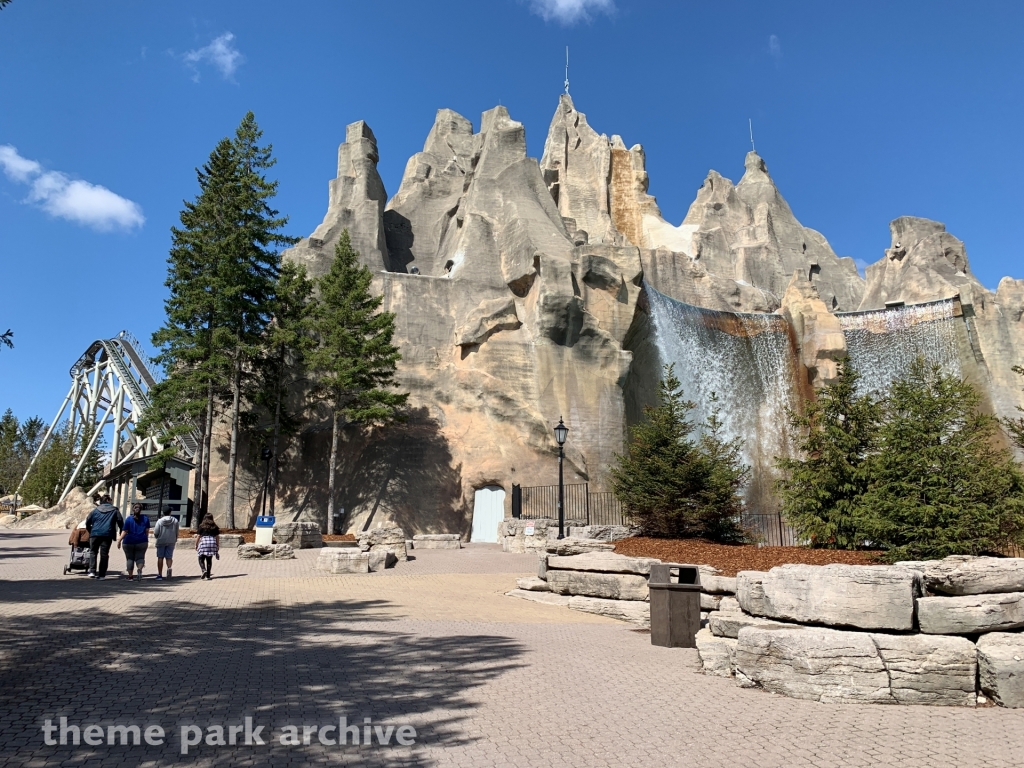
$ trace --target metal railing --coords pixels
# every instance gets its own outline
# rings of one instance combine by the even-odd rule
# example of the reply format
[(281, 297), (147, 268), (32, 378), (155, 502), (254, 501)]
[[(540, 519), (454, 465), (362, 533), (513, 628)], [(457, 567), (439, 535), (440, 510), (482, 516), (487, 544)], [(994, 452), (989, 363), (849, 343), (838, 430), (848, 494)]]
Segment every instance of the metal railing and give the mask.
[[(590, 525), (630, 525), (630, 522), (617, 498), (610, 492), (590, 492), (588, 483), (564, 484), (565, 519), (584, 520)], [(522, 517), (526, 519), (541, 518), (557, 518), (558, 485), (545, 486), (523, 487), (521, 491)]]

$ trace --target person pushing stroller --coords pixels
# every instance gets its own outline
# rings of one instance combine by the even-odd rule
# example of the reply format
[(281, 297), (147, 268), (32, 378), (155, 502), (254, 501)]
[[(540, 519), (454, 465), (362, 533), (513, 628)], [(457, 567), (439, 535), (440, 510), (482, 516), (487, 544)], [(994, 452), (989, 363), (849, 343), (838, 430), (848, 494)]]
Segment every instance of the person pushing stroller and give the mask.
[(91, 578), (101, 579), (105, 578), (108, 567), (110, 546), (114, 539), (124, 526), (124, 521), (119, 510), (113, 506), (109, 495), (104, 495), (96, 508), (92, 510), (86, 519), (85, 527), (89, 535), (90, 555), (90, 562), (89, 569)]

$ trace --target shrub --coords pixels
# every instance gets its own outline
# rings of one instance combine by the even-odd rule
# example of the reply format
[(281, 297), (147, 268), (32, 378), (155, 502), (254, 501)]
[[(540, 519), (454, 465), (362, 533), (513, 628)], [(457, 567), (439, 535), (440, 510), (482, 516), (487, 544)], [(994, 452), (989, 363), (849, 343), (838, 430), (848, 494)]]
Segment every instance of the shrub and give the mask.
[(748, 478), (749, 470), (740, 460), (738, 441), (726, 441), (721, 434), (722, 426), (717, 405), (704, 426), (703, 435), (694, 439), (695, 425), (688, 419), (695, 405), (685, 400), (673, 366), (665, 366), (665, 376), (659, 386), (659, 405), (645, 409), (645, 419), (631, 428), (626, 454), (618, 457), (618, 466), (612, 470), (613, 490), (634, 522), (649, 536), (684, 538), (697, 537), (725, 543), (739, 543), (744, 539), (739, 519), (743, 506), (740, 490)]

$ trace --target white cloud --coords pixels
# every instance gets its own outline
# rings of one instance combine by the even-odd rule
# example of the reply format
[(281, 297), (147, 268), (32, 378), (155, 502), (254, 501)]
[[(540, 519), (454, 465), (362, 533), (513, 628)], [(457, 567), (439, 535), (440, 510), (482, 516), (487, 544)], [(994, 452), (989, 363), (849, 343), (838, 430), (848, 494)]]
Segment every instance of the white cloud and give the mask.
[(31, 185), (26, 201), (35, 204), (52, 216), (88, 226), (101, 231), (107, 231), (117, 228), (130, 229), (141, 226), (145, 220), (140, 206), (102, 186), (71, 178), (60, 171), (45, 171), (39, 162), (22, 157), (12, 145), (0, 145), (0, 163), (6, 176), (13, 181)]
[(615, 9), (614, 0), (530, 0), (531, 9), (546, 21), (556, 21), (564, 25), (571, 25), (579, 21), (590, 20), (592, 12), (612, 13)]
[(182, 55), (182, 59), (194, 72), (193, 80), (198, 82), (200, 77), (199, 70), (199, 64), (207, 63), (215, 67), (225, 80), (234, 82), (234, 76), (238, 66), (246, 60), (233, 43), (234, 35), (230, 32), (225, 32), (206, 46), (201, 48), (188, 51)]
[(777, 61), (781, 60), (782, 56), (782, 51), (780, 39), (777, 35), (773, 34), (769, 36), (768, 43), (768, 52), (771, 57)]

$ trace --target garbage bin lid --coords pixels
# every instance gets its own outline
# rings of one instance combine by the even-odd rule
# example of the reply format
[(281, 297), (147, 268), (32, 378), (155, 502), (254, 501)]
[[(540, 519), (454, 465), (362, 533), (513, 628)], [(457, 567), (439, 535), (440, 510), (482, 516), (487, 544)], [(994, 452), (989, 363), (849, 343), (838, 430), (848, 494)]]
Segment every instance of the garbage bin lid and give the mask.
[(700, 587), (699, 567), (695, 565), (672, 563), (651, 564), (649, 584), (653, 586), (670, 584)]
[(273, 527), (275, 523), (276, 517), (274, 516), (264, 516), (260, 515), (262, 516), (257, 516), (256, 523), (256, 527)]

